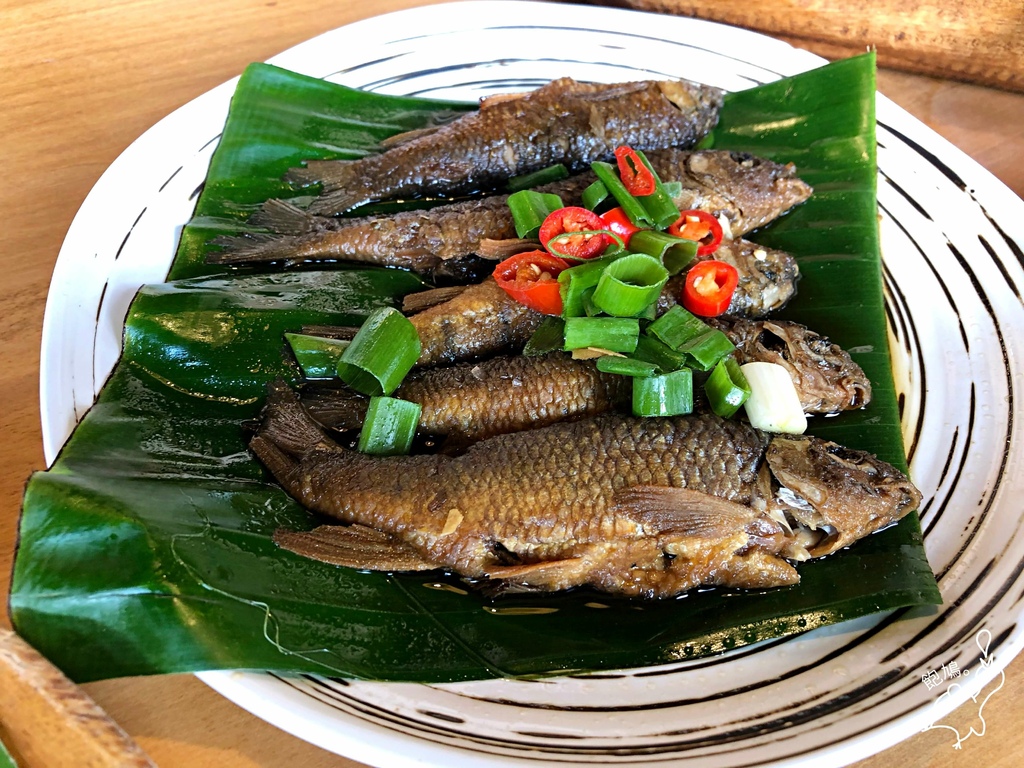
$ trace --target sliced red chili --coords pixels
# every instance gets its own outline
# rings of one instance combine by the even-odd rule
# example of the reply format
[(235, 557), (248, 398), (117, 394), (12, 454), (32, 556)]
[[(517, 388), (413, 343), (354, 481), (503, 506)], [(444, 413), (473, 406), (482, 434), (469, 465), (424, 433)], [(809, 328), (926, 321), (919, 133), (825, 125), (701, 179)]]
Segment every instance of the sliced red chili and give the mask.
[(546, 217), (539, 230), (539, 238), (542, 245), (555, 256), (579, 259), (590, 259), (603, 253), (608, 244), (608, 237), (597, 230), (606, 229), (599, 215), (582, 207), (564, 207), (554, 211)]
[(602, 214), (600, 218), (603, 224), (603, 228), (612, 232), (622, 238), (624, 246), (628, 247), (631, 236), (641, 228), (635, 226), (621, 207), (616, 207)]
[(729, 305), (738, 283), (738, 273), (735, 267), (725, 262), (714, 260), (706, 260), (696, 264), (687, 274), (681, 297), (682, 305), (694, 314), (704, 317), (713, 317), (724, 313)]
[(656, 189), (656, 183), (653, 173), (647, 168), (634, 150), (624, 145), (616, 148), (615, 153), (620, 177), (628, 192), (635, 196), (646, 196), (654, 193)]
[(697, 252), (698, 256), (709, 255), (717, 250), (723, 238), (723, 231), (718, 219), (709, 213), (698, 210), (688, 210), (681, 213), (680, 218), (667, 229), (668, 233), (679, 237), (696, 241), (700, 243)]
[(562, 302), (559, 283), (557, 279), (558, 274), (570, 266), (567, 262), (544, 251), (536, 250), (515, 255), (498, 264), (493, 274), (498, 285), (516, 301), (544, 314), (557, 315), (562, 314)]

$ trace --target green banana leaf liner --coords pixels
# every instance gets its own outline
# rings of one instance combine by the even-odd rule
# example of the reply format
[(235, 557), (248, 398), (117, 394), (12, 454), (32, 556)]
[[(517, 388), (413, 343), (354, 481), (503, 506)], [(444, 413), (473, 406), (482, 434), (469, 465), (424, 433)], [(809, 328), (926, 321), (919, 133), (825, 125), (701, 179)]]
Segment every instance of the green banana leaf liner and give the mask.
[[(143, 287), (127, 315), (122, 361), (51, 469), (32, 476), (26, 493), (9, 607), (17, 630), (75, 680), (231, 668), (310, 672), (380, 680), (438, 682), (652, 665), (692, 658), (897, 607), (941, 602), (914, 515), (838, 554), (801, 565), (799, 586), (763, 591), (709, 590), (659, 602), (631, 602), (584, 590), (555, 595), (488, 599), (450, 575), (365, 573), (309, 561), (276, 549), (270, 538), (275, 528), (311, 529), (318, 521), (277, 487), (248, 453), (246, 423), (258, 415), (267, 382), (280, 376), (297, 383), (300, 374), (285, 352), (282, 332), (308, 324), (358, 324), (374, 307), (397, 304), (403, 294), (421, 287), (420, 279), (398, 270), (349, 269), (215, 273), (203, 260), (211, 237), (245, 231), (245, 218), (263, 199), (297, 194), (279, 180), (287, 168), (311, 157), (359, 157), (383, 139), (468, 106), (362, 93), (257, 63), (241, 79), (193, 221), (186, 228), (167, 283)], [(865, 411), (812, 421), (812, 432), (904, 465), (899, 418), (888, 361), (876, 224), (873, 56), (863, 56), (728, 97), (712, 145), (794, 162), (816, 191), (812, 200), (754, 238), (799, 255), (803, 274), (799, 296), (785, 316), (807, 323), (851, 350), (874, 382), (874, 400)]]

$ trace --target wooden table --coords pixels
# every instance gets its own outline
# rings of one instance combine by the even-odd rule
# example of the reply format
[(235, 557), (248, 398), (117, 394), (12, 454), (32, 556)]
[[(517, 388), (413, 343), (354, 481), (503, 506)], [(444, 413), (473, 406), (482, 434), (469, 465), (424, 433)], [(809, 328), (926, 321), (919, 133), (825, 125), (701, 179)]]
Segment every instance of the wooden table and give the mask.
[[(1, 186), (3, 314), (8, 320), (0, 353), (0, 391), (4, 401), (0, 447), (0, 596), (6, 598), (23, 485), (31, 470), (43, 469), (38, 400), (38, 359), (43, 311), (50, 276), (62, 239), (79, 205), (100, 174), (128, 144), (165, 114), (240, 72), (248, 62), (265, 59), (316, 34), (379, 13), (425, 4), (424, 0), (384, 0), (353, 5), (306, 0), (209, 0), (199, 3), (183, 0), (5, 0), (0, 11), (0, 125), (6, 179)], [(275, 729), (231, 704), (188, 675), (94, 683), (84, 687), (162, 766), (356, 766)], [(879, 89), (979, 161), (1019, 195), (1024, 195), (1024, 95), (882, 70)], [(919, 734), (860, 766), (1018, 766), (1024, 759), (1024, 658), (1009, 666), (1007, 684), (986, 707), (987, 732), (954, 752), (948, 730)], [(977, 705), (969, 702), (948, 720), (963, 731), (976, 722)], [(5, 612), (0, 612), (0, 625), (10, 626)]]

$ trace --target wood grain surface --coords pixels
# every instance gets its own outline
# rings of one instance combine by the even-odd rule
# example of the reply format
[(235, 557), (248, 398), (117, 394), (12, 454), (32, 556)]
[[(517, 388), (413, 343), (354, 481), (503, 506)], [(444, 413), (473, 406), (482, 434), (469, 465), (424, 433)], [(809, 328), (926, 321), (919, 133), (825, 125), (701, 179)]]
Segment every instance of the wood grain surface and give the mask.
[[(425, 4), (422, 0), (386, 0), (357, 4), (293, 0), (277, 2), (242, 0), (0, 0), (0, 132), (6, 177), (0, 185), (2, 302), (6, 328), (1, 344), (0, 387), (4, 404), (0, 412), (0, 596), (6, 601), (22, 491), (29, 472), (43, 468), (38, 401), (38, 364), (41, 324), (49, 279), (63, 236), (84, 197), (106, 167), (141, 133), (172, 110), (237, 74), (251, 61), (263, 60), (320, 32), (380, 13)], [(350, 768), (359, 764), (328, 753), (288, 735), (246, 713), (187, 675), (97, 682), (84, 687), (160, 766), (234, 767), (285, 766)], [(972, 156), (1020, 195), (1024, 194), (1024, 95), (944, 80), (882, 70), (879, 89)], [(920, 734), (859, 765), (874, 768), (895, 765), (911, 767), (1017, 766), (1024, 762), (1024, 658), (1009, 666), (1006, 686), (988, 703), (985, 734), (954, 750), (948, 730)], [(979, 726), (977, 705), (969, 702), (947, 719), (962, 731)], [(770, 1), (746, 6), (767, 13), (788, 3)], [(0, 739), (13, 740), (0, 721)], [(10, 626), (6, 612), (0, 612), (0, 625)]]
[(914, 72), (969, 81), (1024, 92), (1024, 4), (1019, 0), (808, 0), (788, 0), (784, 2), (751, 2), (747, 0), (611, 0), (611, 4), (643, 10), (663, 12), (723, 22), (772, 34), (827, 57), (848, 56), (870, 48), (877, 49), (879, 64)]

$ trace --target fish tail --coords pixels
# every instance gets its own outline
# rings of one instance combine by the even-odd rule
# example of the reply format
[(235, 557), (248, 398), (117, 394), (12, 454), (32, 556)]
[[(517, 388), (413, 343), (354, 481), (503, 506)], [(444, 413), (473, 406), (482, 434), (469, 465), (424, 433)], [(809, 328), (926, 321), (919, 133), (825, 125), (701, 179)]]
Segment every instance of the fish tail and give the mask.
[(368, 398), (360, 394), (346, 390), (321, 388), (303, 393), (302, 403), (307, 413), (320, 424), (331, 429), (344, 430), (359, 429), (364, 422), (369, 402)]
[(206, 262), (210, 264), (233, 264), (290, 260), (296, 258), (297, 238), (293, 236), (274, 237), (269, 235), (246, 235), (242, 236), (222, 236), (211, 241), (212, 245), (222, 246), (223, 250), (207, 253)]
[(330, 444), (330, 440), (321, 428), (305, 411), (296, 392), (281, 380), (268, 385), (268, 397), (263, 414), (262, 422), (251, 444), (254, 451), (273, 472), (277, 474), (270, 462), (264, 459), (261, 450), (265, 451), (270, 460), (276, 463), (287, 460), (293, 464), (312, 449), (321, 444)]
[(292, 235), (301, 235), (313, 232), (316, 228), (312, 215), (292, 204), (280, 199), (270, 199), (263, 204), (260, 209), (252, 216), (250, 221), (253, 225), (269, 229), (279, 234)]

